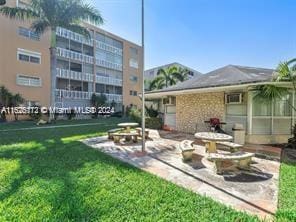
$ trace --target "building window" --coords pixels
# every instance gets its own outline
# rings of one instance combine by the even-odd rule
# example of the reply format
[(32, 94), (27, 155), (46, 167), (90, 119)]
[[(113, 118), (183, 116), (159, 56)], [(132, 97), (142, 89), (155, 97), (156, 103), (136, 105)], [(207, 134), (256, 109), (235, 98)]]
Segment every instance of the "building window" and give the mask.
[(17, 53), (17, 57), (19, 61), (31, 62), (32, 63), (41, 64), (41, 54), (39, 53), (26, 50), (22, 49), (18, 49)]
[(138, 81), (138, 77), (134, 75), (131, 75), (130, 77), (130, 81), (134, 83), (137, 83)]
[(21, 27), (20, 26), (18, 31), (19, 35), (30, 39), (33, 40), (39, 41), (40, 39), (40, 35), (37, 33), (27, 28)]
[(17, 84), (20, 85), (25, 86), (40, 87), (42, 85), (41, 82), (41, 78), (39, 77), (25, 76), (27, 75), (18, 74), (16, 80)]
[(137, 91), (134, 91), (130, 90), (130, 96), (137, 96), (138, 92), (137, 94)]
[(133, 47), (130, 47), (130, 56), (129, 63), (130, 67), (132, 67), (138, 69), (138, 49)]

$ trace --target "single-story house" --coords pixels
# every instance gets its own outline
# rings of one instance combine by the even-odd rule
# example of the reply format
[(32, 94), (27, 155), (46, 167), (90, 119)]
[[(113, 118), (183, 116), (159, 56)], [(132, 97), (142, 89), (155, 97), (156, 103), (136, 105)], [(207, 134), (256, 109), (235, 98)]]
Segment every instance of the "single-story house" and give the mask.
[(227, 123), (224, 127), (225, 131), (231, 135), (233, 124), (238, 123), (242, 124), (246, 131), (246, 142), (252, 143), (263, 144), (286, 143), (287, 139), (291, 137), (291, 131), (295, 121), (295, 112), (289, 104), (296, 104), (296, 98), (294, 92), (284, 98), (275, 101), (263, 103), (254, 99), (254, 87), (258, 85), (271, 84), (288, 84), (271, 82), (276, 71), (272, 69), (248, 67), (233, 65), (229, 65), (199, 76), (165, 89), (147, 92), (145, 94), (146, 99), (154, 102), (159, 110), (164, 113), (164, 123), (174, 129), (181, 132), (194, 133), (200, 131), (208, 131), (209, 129), (205, 121), (211, 118), (217, 118)]

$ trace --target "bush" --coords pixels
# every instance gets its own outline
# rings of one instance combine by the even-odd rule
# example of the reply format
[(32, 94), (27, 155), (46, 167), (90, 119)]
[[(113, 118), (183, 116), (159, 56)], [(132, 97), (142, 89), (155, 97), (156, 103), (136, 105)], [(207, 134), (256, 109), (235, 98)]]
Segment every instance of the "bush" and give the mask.
[(29, 116), (34, 120), (36, 121), (40, 120), (42, 115), (41, 108), (40, 106), (33, 106), (32, 109), (33, 107), (33, 112), (30, 112)]
[(137, 123), (141, 124), (141, 111), (135, 108), (131, 108), (128, 112), (128, 116), (134, 121)]
[(148, 117), (158, 117), (158, 111), (155, 109), (154, 109), (152, 105), (149, 107), (145, 106), (146, 114)]
[(71, 109), (69, 113), (68, 111), (66, 114), (68, 120), (71, 120), (76, 117), (76, 114), (74, 109)]
[(161, 129), (162, 127), (162, 120), (161, 118), (153, 117), (149, 117), (145, 119), (145, 126), (146, 128), (157, 129)]

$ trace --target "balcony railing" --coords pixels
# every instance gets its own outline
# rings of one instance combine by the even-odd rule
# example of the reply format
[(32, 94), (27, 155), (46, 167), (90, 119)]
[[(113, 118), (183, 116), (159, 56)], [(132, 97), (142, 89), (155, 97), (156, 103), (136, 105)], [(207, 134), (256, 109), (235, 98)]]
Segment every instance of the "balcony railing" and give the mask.
[(100, 41), (96, 40), (96, 45), (98, 48), (103, 50), (106, 51), (122, 56), (123, 54), (123, 50), (119, 48), (113, 46)]
[(99, 83), (105, 84), (109, 85), (122, 86), (122, 79), (118, 79), (109, 77), (100, 76), (96, 76), (96, 82)]
[(82, 35), (71, 31), (60, 27), (58, 27), (56, 31), (56, 33), (57, 35), (65, 38), (70, 39), (74, 41), (78, 42), (92, 46), (93, 46), (93, 39), (88, 39), (86, 38)]
[(91, 56), (86, 55), (72, 51), (70, 50), (57, 47), (57, 54), (58, 56), (63, 57), (69, 59), (76, 60), (82, 62), (84, 62), (92, 64), (94, 63), (94, 58)]
[[(106, 95), (107, 99), (108, 102), (112, 102), (113, 101), (118, 103), (122, 102), (123, 98), (122, 95), (114, 94), (105, 94), (107, 93), (103, 94)], [(95, 93), (98, 95), (100, 95), (100, 93)]]
[(71, 99), (83, 99), (90, 100), (92, 93), (92, 92), (75, 91), (66, 90), (56, 89), (56, 94), (57, 98), (59, 98), (64, 99), (62, 98)]
[(122, 65), (115, 63), (109, 62), (104, 60), (98, 59), (96, 59), (96, 65), (101, 66), (107, 68), (114, 69), (120, 71), (122, 71)]
[[(93, 92), (74, 91), (60, 89), (56, 89), (56, 95), (57, 99), (62, 102), (63, 99), (75, 99), (90, 100), (93, 93)], [(108, 102), (112, 102), (113, 100), (118, 103), (122, 102), (122, 95), (112, 94), (105, 94)], [(97, 93), (95, 94), (99, 95), (101, 94)]]
[(65, 69), (63, 69), (57, 68), (57, 77), (68, 79), (84, 81), (93, 82), (93, 78), (94, 76), (93, 74), (77, 72)]

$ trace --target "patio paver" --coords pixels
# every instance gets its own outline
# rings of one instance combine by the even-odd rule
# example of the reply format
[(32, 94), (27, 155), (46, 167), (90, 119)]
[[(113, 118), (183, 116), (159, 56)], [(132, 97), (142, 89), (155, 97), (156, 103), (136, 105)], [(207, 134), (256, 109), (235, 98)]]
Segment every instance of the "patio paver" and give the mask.
[[(180, 140), (189, 139), (192, 135), (187, 134), (167, 133), (154, 131), (150, 133), (152, 140), (147, 140), (146, 145), (146, 152), (145, 156), (141, 151), (141, 143), (133, 144), (115, 144), (111, 141), (107, 139), (107, 136), (88, 139), (83, 141), (87, 145), (100, 150), (114, 157), (172, 182), (200, 194), (205, 195), (236, 209), (258, 215), (262, 218), (270, 218), (275, 213), (277, 206), (279, 171), (280, 163), (276, 161), (257, 158), (253, 158), (254, 162), (252, 165), (252, 172), (234, 172), (222, 175), (216, 175), (206, 162), (198, 162), (186, 163), (182, 162), (181, 151), (177, 148)], [(199, 150), (205, 148), (199, 145), (195, 145), (195, 148)]]

